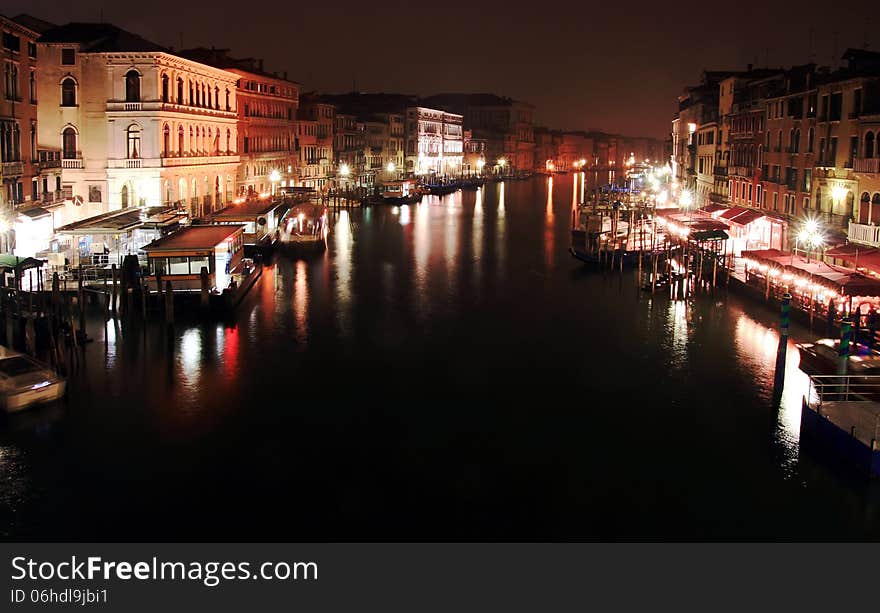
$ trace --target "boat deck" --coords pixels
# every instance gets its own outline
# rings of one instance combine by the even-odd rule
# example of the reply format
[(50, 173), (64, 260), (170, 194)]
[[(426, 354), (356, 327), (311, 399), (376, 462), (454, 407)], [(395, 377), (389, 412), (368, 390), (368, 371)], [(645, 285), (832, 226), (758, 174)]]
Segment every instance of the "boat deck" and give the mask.
[(880, 402), (844, 400), (845, 401), (823, 401), (819, 407), (819, 414), (843, 431), (848, 432), (867, 447), (872, 448), (880, 433), (878, 426), (880, 422)]

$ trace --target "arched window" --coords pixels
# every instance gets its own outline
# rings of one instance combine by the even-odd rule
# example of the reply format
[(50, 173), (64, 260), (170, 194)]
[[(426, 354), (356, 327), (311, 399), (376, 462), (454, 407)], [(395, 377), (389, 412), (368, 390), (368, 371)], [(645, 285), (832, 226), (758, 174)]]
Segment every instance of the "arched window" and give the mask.
[(226, 111), (230, 111), (231, 110), (230, 103), (230, 93), (229, 89), (226, 89), (225, 96), (225, 103)]
[(180, 156), (184, 155), (185, 150), (184, 143), (184, 129), (182, 125), (178, 129), (178, 144), (177, 155)]
[(188, 81), (189, 95), (188, 99), (188, 103), (190, 106), (194, 106), (194, 94), (193, 85), (192, 81)]
[(783, 135), (782, 130), (779, 130), (778, 133), (777, 138), (776, 151), (781, 151), (782, 149)]
[(854, 213), (854, 196), (853, 192), (848, 190), (846, 198), (846, 208), (843, 215), (851, 219)]
[(168, 157), (170, 154), (170, 127), (166, 123), (163, 128), (163, 157)]
[(815, 136), (815, 131), (813, 127), (810, 127), (808, 134), (808, 139), (807, 152), (814, 152)]
[(794, 149), (792, 150), (796, 153), (800, 153), (801, 132), (799, 128), (794, 131), (794, 141), (793, 145)]
[(796, 151), (795, 146), (795, 130), (791, 128), (789, 135), (789, 152), (794, 152)]
[(231, 143), (231, 131), (227, 128), (226, 135), (226, 150), (227, 154), (231, 151), (230, 147)]
[(214, 91), (214, 108), (218, 111), (220, 107), (219, 104), (219, 87), (215, 86)]
[(195, 146), (196, 144), (194, 138), (194, 134), (193, 129), (191, 126), (189, 129), (189, 150), (191, 154), (195, 153)]
[(181, 105), (184, 104), (184, 83), (182, 78), (178, 77), (177, 80), (177, 104)]
[(140, 127), (133, 123), (127, 130), (127, 157), (130, 159), (136, 159), (140, 157), (141, 145), (141, 131)]
[(122, 208), (127, 208), (129, 205), (129, 192), (127, 184), (123, 184), (121, 191), (121, 204)]
[(69, 126), (62, 131), (62, 157), (65, 159), (77, 159), (77, 135), (75, 129)]
[(822, 195), (822, 190), (821, 188), (817, 188), (816, 193), (816, 200), (815, 205), (817, 210), (821, 211), (823, 210)]
[(169, 79), (167, 74), (162, 74), (162, 100), (164, 103), (168, 103), (170, 94), (169, 91)]
[(140, 94), (140, 74), (134, 70), (130, 70), (125, 74), (126, 96), (126, 102), (140, 102), (141, 99)]
[(74, 79), (70, 77), (63, 79), (61, 86), (61, 106), (76, 106), (76, 83)]
[(873, 132), (870, 131), (866, 133), (864, 143), (864, 158), (870, 158), (874, 157), (875, 137)]

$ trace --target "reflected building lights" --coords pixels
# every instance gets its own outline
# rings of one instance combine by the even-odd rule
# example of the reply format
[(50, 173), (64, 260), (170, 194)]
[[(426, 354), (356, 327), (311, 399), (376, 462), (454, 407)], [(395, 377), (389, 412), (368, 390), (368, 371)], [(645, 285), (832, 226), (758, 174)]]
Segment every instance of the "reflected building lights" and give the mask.
[(426, 315), (428, 308), (428, 299), (426, 295), (428, 283), (428, 267), (431, 245), (430, 227), (431, 223), (431, 207), (428, 203), (429, 199), (425, 198), (422, 202), (416, 205), (415, 218), (413, 225), (413, 236), (415, 265), (413, 290), (415, 294), (414, 301), (418, 306), (417, 313)]
[(454, 216), (456, 212), (461, 210), (461, 205), (462, 192), (459, 191), (447, 196), (447, 216), (444, 222), (444, 254), (447, 282), (447, 292), (450, 297), (456, 290), (457, 272), (458, 274), (456, 263), (459, 247), (459, 233), (460, 217)]
[[(745, 314), (741, 314), (736, 322), (735, 333), (735, 346), (739, 359), (749, 370), (751, 376), (761, 383), (761, 387), (767, 391), (768, 399), (773, 390), (773, 381), (780, 334), (775, 330), (754, 321)], [(777, 426), (777, 435), (785, 450), (787, 459), (793, 465), (797, 461), (800, 427), (800, 419), (803, 397), (810, 392), (809, 378), (799, 367), (800, 355), (793, 342), (789, 339), (786, 355), (784, 385), (780, 403)]]
[(184, 380), (186, 385), (191, 388), (197, 388), (200, 376), (200, 365), (202, 354), (202, 348), (203, 342), (200, 329), (196, 328), (189, 328), (182, 336), (180, 343), (179, 358), (179, 362)]
[(505, 266), (506, 248), (505, 240), (506, 236), (505, 213), (505, 182), (499, 184), (498, 198), (499, 198), (497, 210), (495, 246), (496, 254), (496, 275), (500, 281)]
[[(341, 210), (338, 214), (338, 218), (332, 234), (335, 247), (335, 256), (332, 261), (336, 271), (336, 287), (335, 296), (337, 320), (341, 337), (348, 337), (352, 334), (351, 323), (352, 297), (352, 274), (353, 240), (351, 224), (348, 210)], [(368, 207), (364, 214), (365, 224), (367, 217)]]
[(472, 233), (471, 237), (473, 258), (473, 267), (472, 267), (475, 291), (479, 294), (482, 272), (483, 240), (483, 204), (484, 188), (478, 188), (476, 193), (472, 224)]
[(308, 285), (308, 269), (306, 263), (302, 260), (297, 261), (295, 276), (293, 300), (294, 302), (293, 307), (295, 318), (295, 337), (297, 342), (303, 344), (307, 343), (308, 337), (308, 304), (309, 300)]

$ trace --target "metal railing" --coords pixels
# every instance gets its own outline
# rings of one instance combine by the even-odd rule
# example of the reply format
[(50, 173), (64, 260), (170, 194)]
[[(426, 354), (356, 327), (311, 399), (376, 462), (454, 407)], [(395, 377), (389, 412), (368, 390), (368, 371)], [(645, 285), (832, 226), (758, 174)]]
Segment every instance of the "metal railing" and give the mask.
[(876, 173), (880, 172), (880, 158), (855, 158), (853, 166), (853, 170), (856, 172), (871, 173)]
[(804, 406), (813, 411), (873, 450), (880, 448), (880, 375), (811, 375), (807, 394), (804, 399)]
[(875, 247), (880, 246), (880, 226), (869, 225), (850, 222), (848, 226), (848, 238), (851, 242), (855, 242)]

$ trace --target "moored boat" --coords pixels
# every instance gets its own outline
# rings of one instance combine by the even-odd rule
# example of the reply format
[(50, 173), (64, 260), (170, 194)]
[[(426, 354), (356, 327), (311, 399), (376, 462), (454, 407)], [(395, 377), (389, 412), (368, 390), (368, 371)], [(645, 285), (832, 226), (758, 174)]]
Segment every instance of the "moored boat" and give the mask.
[(417, 181), (411, 180), (398, 180), (387, 182), (383, 185), (381, 195), (381, 202), (387, 204), (399, 205), (416, 203), (421, 200), (423, 193), (421, 188)]

